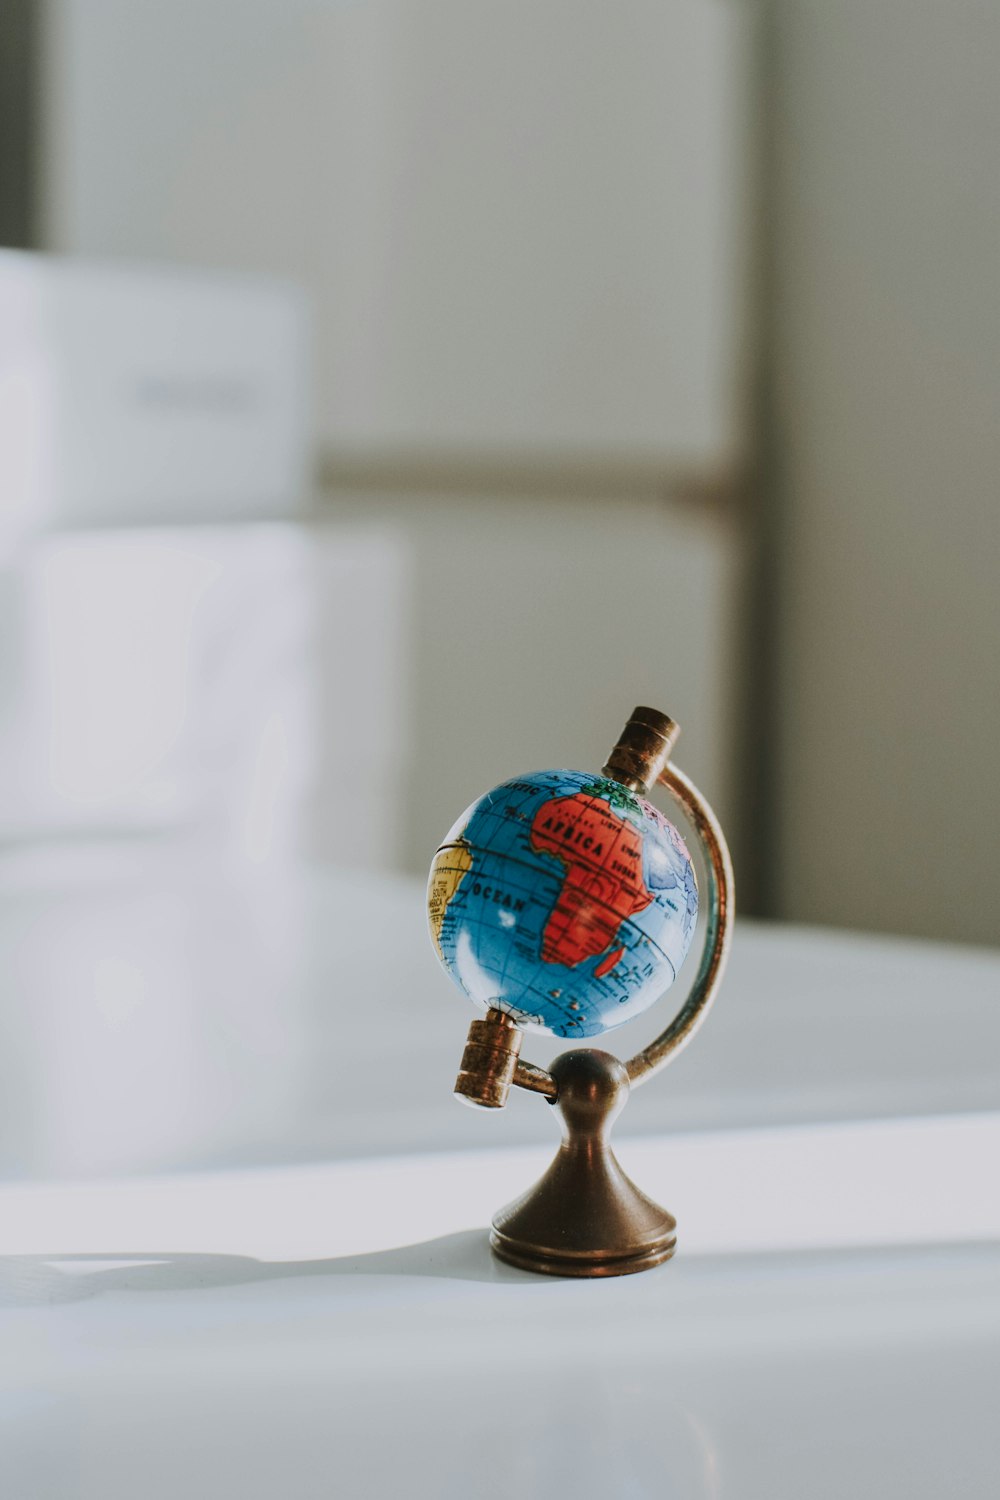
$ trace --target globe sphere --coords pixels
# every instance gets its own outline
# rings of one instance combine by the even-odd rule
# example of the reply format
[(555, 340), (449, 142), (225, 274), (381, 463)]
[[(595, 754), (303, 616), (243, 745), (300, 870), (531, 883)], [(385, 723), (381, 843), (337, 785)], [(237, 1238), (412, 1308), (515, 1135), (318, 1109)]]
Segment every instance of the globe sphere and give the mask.
[(654, 806), (616, 781), (570, 770), (550, 770), (506, 781), (476, 801), (455, 823), (433, 859), (427, 888), (430, 931), (440, 960), (455, 983), (477, 1005), (506, 1012), (520, 1027), (564, 1038), (598, 1036), (643, 1012), (671, 985), (690, 947), (697, 915), (698, 895), (693, 865), (681, 835)]

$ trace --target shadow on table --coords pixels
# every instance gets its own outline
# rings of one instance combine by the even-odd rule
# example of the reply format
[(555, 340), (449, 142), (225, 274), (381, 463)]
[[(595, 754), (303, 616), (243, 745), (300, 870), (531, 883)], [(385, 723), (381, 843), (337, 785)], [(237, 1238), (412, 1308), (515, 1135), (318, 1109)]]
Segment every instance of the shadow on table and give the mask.
[(270, 1281), (322, 1276), (414, 1276), (495, 1283), (544, 1279), (503, 1264), (490, 1251), (486, 1229), (451, 1234), (420, 1243), (362, 1255), (316, 1260), (267, 1262), (247, 1256), (201, 1253), (115, 1252), (13, 1256), (0, 1256), (0, 1307), (33, 1306), (80, 1301), (110, 1292), (198, 1291)]
[[(196, 1253), (120, 1252), (0, 1256), (0, 1308), (54, 1305), (84, 1301), (105, 1293), (189, 1292), (314, 1277), (409, 1276), (489, 1283), (550, 1283), (551, 1278), (512, 1268), (492, 1256), (486, 1230), (470, 1230), (379, 1252), (346, 1257), (273, 1263), (239, 1255)], [(995, 1239), (952, 1243), (945, 1242), (793, 1249), (781, 1252), (763, 1250), (696, 1257), (686, 1263), (687, 1276), (741, 1273), (781, 1278), (844, 1275), (875, 1266), (896, 1276), (901, 1264), (945, 1258), (951, 1266), (965, 1258), (978, 1264), (984, 1252), (994, 1259), (1000, 1250)], [(666, 1266), (646, 1274), (678, 1276)]]

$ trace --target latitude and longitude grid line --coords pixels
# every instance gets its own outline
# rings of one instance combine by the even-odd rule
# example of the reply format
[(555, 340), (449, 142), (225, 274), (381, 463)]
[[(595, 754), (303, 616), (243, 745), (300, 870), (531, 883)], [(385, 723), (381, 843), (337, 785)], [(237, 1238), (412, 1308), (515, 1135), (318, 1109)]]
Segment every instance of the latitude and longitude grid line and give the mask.
[[(487, 854), (486, 858), (503, 859), (505, 875), (503, 885), (512, 895), (524, 897), (529, 904), (536, 905), (538, 885), (550, 881), (555, 887), (555, 899), (559, 899), (560, 881), (556, 870), (539, 870), (525, 861), (509, 854)], [(489, 927), (488, 918), (474, 914), (470, 902), (475, 900), (466, 884), (471, 878), (481, 883), (487, 877), (473, 865), (460, 872), (462, 877), (454, 894), (448, 904), (442, 920), (442, 936), (462, 912), (467, 920), (477, 926)], [(654, 936), (633, 917), (618, 920), (619, 928), (628, 927), (651, 946), (673, 968), (673, 962)], [(619, 915), (615, 908), (588, 894), (589, 901), (615, 917)], [(527, 885), (507, 874), (512, 868), (535, 877)], [(484, 909), (488, 912), (491, 904), (487, 902)], [(671, 910), (680, 912), (671, 902)], [(650, 906), (657, 906), (655, 896)]]
[[(591, 800), (598, 805), (597, 815), (613, 829), (611, 845), (599, 864), (589, 859), (585, 853), (580, 854), (580, 862), (590, 867), (595, 873), (606, 874), (613, 879), (617, 878), (607, 867), (628, 829), (639, 832), (626, 817), (618, 815), (612, 805), (597, 795), (587, 794), (585, 787), (595, 785), (595, 778), (588, 777), (575, 793), (560, 795), (555, 787), (550, 801), (570, 800), (572, 796), (591, 795)], [(524, 803), (534, 801), (538, 794), (537, 788), (522, 795), (520, 801), (513, 802), (506, 798), (503, 807), (499, 807), (500, 799), (491, 800), (482, 815), (499, 818), (502, 826), (511, 813), (520, 822), (518, 815)], [(651, 897), (646, 906), (656, 906), (658, 893), (671, 887), (653, 887), (646, 882), (644, 869), (640, 866), (639, 878)], [(618, 915), (617, 909), (588, 891), (588, 899), (613, 915)], [(656, 940), (630, 916), (625, 919), (646, 935), (656, 948), (662, 952)], [(559, 860), (558, 854), (554, 850), (540, 849), (532, 851), (542, 857), (547, 856)], [(663, 900), (680, 915), (680, 909), (664, 895)], [(541, 810), (542, 803), (535, 810), (535, 818)], [(674, 875), (678, 890), (683, 888)], [(517, 859), (516, 855), (507, 854), (508, 859)], [(585, 773), (571, 773), (582, 778)], [(665, 952), (662, 956), (671, 962)]]
[[(524, 998), (540, 1002), (543, 1010), (555, 1010), (571, 1030), (562, 1034), (566, 1037), (579, 1034), (580, 1016), (571, 1009), (570, 1002), (553, 996), (549, 986), (561, 973), (569, 977), (569, 988), (578, 985), (583, 977), (577, 969), (563, 964), (551, 964), (539, 959), (532, 964), (531, 975), (519, 989)], [(629, 961), (625, 967), (641, 984), (651, 978), (656, 971), (656, 962), (649, 958), (643, 966), (637, 960), (637, 951), (645, 947), (653, 951), (671, 971), (671, 979), (665, 990), (676, 979), (677, 967), (673, 960), (648, 934), (630, 919), (619, 922), (619, 932), (626, 937), (625, 949)], [(624, 1003), (627, 998), (618, 994), (624, 974), (613, 970), (605, 976), (588, 975), (586, 981), (618, 1004)], [(488, 917), (489, 905), (485, 907), (483, 916), (476, 914), (474, 906), (459, 892), (449, 905), (461, 903), (466, 921), (490, 938), (496, 933)], [(508, 968), (516, 952), (520, 952), (524, 962), (531, 963), (534, 955), (523, 950), (513, 940), (506, 951), (497, 982), (501, 989), (506, 981)], [(530, 906), (542, 906), (535, 899), (538, 881), (529, 888), (516, 881), (506, 881), (513, 893), (525, 896)], [(541, 928), (531, 935), (541, 947)], [(556, 882), (556, 877), (546, 874), (540, 880)], [(598, 955), (591, 961), (597, 964), (602, 956)]]
[[(515, 855), (502, 851), (484, 851), (486, 859), (502, 860), (504, 865), (503, 887), (511, 894), (525, 897), (534, 904), (539, 883), (550, 882), (555, 886), (555, 899), (557, 900), (563, 881), (556, 870), (540, 869)], [(449, 909), (463, 908), (468, 920), (483, 926), (487, 919), (473, 915), (470, 906), (471, 891), (463, 888), (470, 877), (481, 883), (487, 878), (481, 870), (477, 872), (474, 864), (463, 873), (463, 878), (449, 904)], [(622, 918), (615, 907), (587, 892), (587, 899), (593, 904), (617, 919), (617, 926), (628, 925), (643, 937), (670, 963), (669, 957), (651, 934), (632, 917)], [(528, 885), (507, 873), (512, 870), (521, 871), (533, 877)], [(657, 906), (656, 895), (652, 892), (650, 901), (643, 911)]]
[[(520, 794), (516, 801), (506, 796), (502, 803), (499, 798), (492, 798), (485, 808), (481, 810), (479, 816), (500, 821), (502, 827), (506, 828), (512, 816), (519, 822), (524, 821), (516, 816), (525, 803), (533, 803), (538, 796), (538, 790), (533, 788), (531, 792)], [(632, 917), (621, 920), (619, 925), (627, 924), (648, 941), (671, 967), (676, 976), (676, 968), (669, 956), (661, 947), (654, 936)], [(539, 873), (535, 866), (524, 859), (519, 858), (517, 854), (504, 851), (494, 856), (504, 859), (506, 863), (530, 871), (537, 876)], [(608, 852), (608, 859), (614, 851), (622, 835), (630, 825), (626, 819), (616, 817), (615, 821), (618, 826), (614, 834), (612, 847)], [(588, 899), (616, 918), (619, 914), (615, 907), (588, 893)], [(517, 882), (512, 881), (504, 882), (513, 886), (517, 893), (532, 896), (537, 881), (527, 890)], [(658, 907), (657, 890), (670, 889), (669, 887), (653, 889), (647, 886), (650, 893), (650, 901), (644, 910)], [(529, 843), (528, 849), (543, 859), (546, 855), (558, 863), (558, 855), (553, 852), (545, 850), (532, 851)], [(468, 895), (463, 901), (461, 886), (465, 884), (464, 878), (452, 902), (456, 901), (461, 905), (467, 905)], [(482, 880), (482, 875), (476, 876), (474, 864), (465, 874)], [(681, 909), (665, 897), (664, 899), (679, 916)], [(606, 860), (600, 865), (592, 866), (597, 871), (605, 873)], [(555, 870), (550, 872), (550, 879), (558, 881), (559, 877)], [(470, 919), (480, 925), (483, 919), (473, 917), (468, 913)], [(554, 794), (550, 800), (560, 800), (554, 788)], [(604, 816), (615, 816), (609, 806), (609, 813)], [(588, 778), (588, 784), (593, 784), (594, 778)], [(582, 776), (584, 773), (575, 773)], [(593, 799), (599, 802), (600, 798)], [(470, 852), (473, 850), (470, 844)]]
[[(533, 789), (530, 793), (521, 793), (519, 799), (513, 803), (507, 798), (500, 809), (491, 799), (488, 811), (484, 809), (484, 816), (498, 819), (504, 829), (513, 818), (518, 826), (518, 832), (527, 821), (527, 816), (520, 816), (522, 807), (533, 804), (537, 798), (537, 791)], [(542, 881), (551, 879), (555, 886), (554, 903), (558, 901), (561, 888), (558, 876), (555, 871), (544, 873), (534, 870), (535, 878), (529, 891), (525, 892), (526, 898), (533, 907), (539, 904), (537, 898), (538, 888)], [(540, 964), (536, 962), (531, 978), (526, 987), (528, 995), (543, 1001), (543, 1008), (551, 1004), (553, 997), (539, 988), (535, 982), (540, 976)], [(498, 983), (501, 990), (506, 982), (508, 967), (517, 948), (516, 941), (512, 939), (505, 951)], [(507, 860), (519, 869), (532, 869), (514, 855), (506, 855)], [(556, 1006), (558, 1013), (565, 1017), (565, 1007)], [(543, 928), (538, 933), (540, 951), (543, 937)], [(530, 834), (527, 843), (530, 851)], [(569, 1024), (566, 1017), (563, 1024)]]
[[(572, 793), (559, 793), (559, 783), (553, 784), (549, 801), (570, 801), (573, 796), (588, 795), (595, 805), (595, 815), (611, 830), (609, 847), (599, 864), (581, 855), (581, 862), (597, 874), (611, 875), (607, 868), (625, 834), (636, 827), (626, 817), (618, 815), (614, 808), (597, 795), (586, 793), (585, 786), (594, 784), (594, 779), (589, 777)], [(556, 1009), (564, 1024), (573, 1029), (567, 1036), (577, 1032), (582, 1023), (580, 1016), (571, 1009), (571, 1002), (560, 1003), (545, 982), (553, 978), (552, 969), (559, 968), (578, 981), (580, 977), (569, 964), (547, 965), (543, 959), (534, 965), (530, 980), (523, 985), (522, 994), (541, 1002), (545, 1010)], [(617, 919), (616, 924), (619, 935), (625, 936), (624, 929), (630, 929), (640, 941), (622, 944), (632, 962), (629, 966), (640, 982), (650, 978), (655, 971), (655, 963), (648, 960), (643, 974), (635, 960), (635, 948), (646, 946), (654, 951), (671, 970), (671, 983), (676, 979), (677, 967), (673, 960), (653, 937), (631, 917), (622, 918), (616, 908), (588, 893), (588, 899)], [(540, 791), (549, 790), (537, 787), (523, 793), (505, 789), (504, 797), (491, 796), (487, 805), (480, 812), (479, 816), (490, 821), (497, 820), (506, 832), (512, 820), (516, 824), (527, 823), (527, 817), (520, 812), (526, 805), (530, 806), (538, 800)], [(561, 883), (555, 871), (544, 873), (512, 853), (506, 852), (501, 855), (507, 865), (530, 871), (536, 877), (528, 889), (516, 880), (505, 879), (503, 883), (516, 896), (524, 896), (532, 906), (537, 905), (537, 890), (540, 880), (551, 880), (556, 883), (556, 903), (567, 875), (564, 871)], [(460, 888), (454, 899), (465, 908), (466, 919), (491, 937), (494, 929), (487, 916), (488, 906), (482, 915), (474, 915), (468, 892), (463, 902)], [(604, 976), (590, 975), (587, 980), (622, 1003), (612, 972)], [(505, 953), (498, 982), (501, 989), (507, 978), (508, 967), (519, 947), (513, 939)], [(657, 903), (657, 890), (646, 885), (643, 872), (640, 877), (650, 895), (649, 905), (655, 907)], [(560, 864), (556, 851), (534, 850), (540, 856), (548, 855)], [(544, 799), (535, 807), (533, 821), (544, 804)], [(476, 874), (474, 865), (465, 872), (466, 877)], [(595, 966), (599, 965), (602, 957), (594, 954)], [(521, 951), (523, 959), (530, 956)], [(671, 901), (671, 909), (678, 910)], [(541, 931), (538, 936), (541, 945)]]

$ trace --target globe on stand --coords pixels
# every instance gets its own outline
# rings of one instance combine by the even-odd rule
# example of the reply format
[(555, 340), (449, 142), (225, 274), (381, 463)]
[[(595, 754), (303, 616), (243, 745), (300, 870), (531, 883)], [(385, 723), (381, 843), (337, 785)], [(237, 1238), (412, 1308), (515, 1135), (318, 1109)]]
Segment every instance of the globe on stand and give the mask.
[[(491, 1245), (500, 1258), (528, 1269), (569, 1276), (613, 1276), (654, 1266), (674, 1253), (676, 1221), (629, 1182), (608, 1145), (609, 1126), (626, 1102), (629, 1089), (662, 1067), (692, 1036), (715, 995), (727, 956), (732, 916), (732, 873), (724, 838), (709, 806), (682, 773), (667, 764), (679, 729), (666, 715), (642, 707), (634, 712), (601, 774), (567, 770), (541, 771), (508, 780), (481, 797), (456, 821), (433, 858), (428, 885), (428, 921), (439, 960), (462, 993), (486, 1014), (472, 1023), (456, 1086), (459, 1098), (486, 1108), (502, 1107), (513, 1084), (542, 1094), (561, 1111), (564, 1141), (551, 1167), (536, 1187), (494, 1217)], [(602, 1035), (645, 1011), (672, 985), (693, 941), (699, 900), (694, 868), (682, 835), (644, 796), (657, 780), (668, 788), (689, 818), (705, 858), (709, 896), (704, 949), (697, 978), (678, 1014), (656, 1040), (627, 1063), (586, 1047), (565, 1053), (547, 1071), (519, 1059), (524, 1030), (580, 1041)]]

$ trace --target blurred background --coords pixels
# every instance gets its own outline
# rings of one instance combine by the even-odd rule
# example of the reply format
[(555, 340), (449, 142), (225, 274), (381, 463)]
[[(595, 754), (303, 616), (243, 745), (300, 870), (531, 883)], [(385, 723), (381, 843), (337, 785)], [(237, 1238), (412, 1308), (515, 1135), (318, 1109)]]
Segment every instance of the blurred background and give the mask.
[[(0, 861), (6, 944), (4, 1171), (123, 1167), (164, 1154), (235, 1126), (218, 1086), (238, 1047), (264, 1139), (290, 1105), (310, 1034), (238, 999), (238, 986), (288, 990), (317, 921), (300, 884), (304, 868), (341, 882), (334, 905), (394, 890), (404, 912), (441, 836), (464, 806), (500, 778), (542, 765), (600, 766), (634, 703), (661, 706), (683, 725), (678, 760), (714, 803), (732, 840), (743, 914), (988, 945), (997, 943), (1000, 380), (1000, 10), (982, 0), (292, 0), (0, 0)], [(212, 1019), (194, 1002), (207, 943), (239, 978)], [(80, 1133), (81, 1100), (132, 1071), (118, 1110)], [(210, 1041), (177, 1054), (177, 1007)], [(130, 1155), (120, 1122), (144, 1106), (143, 1151)]]

